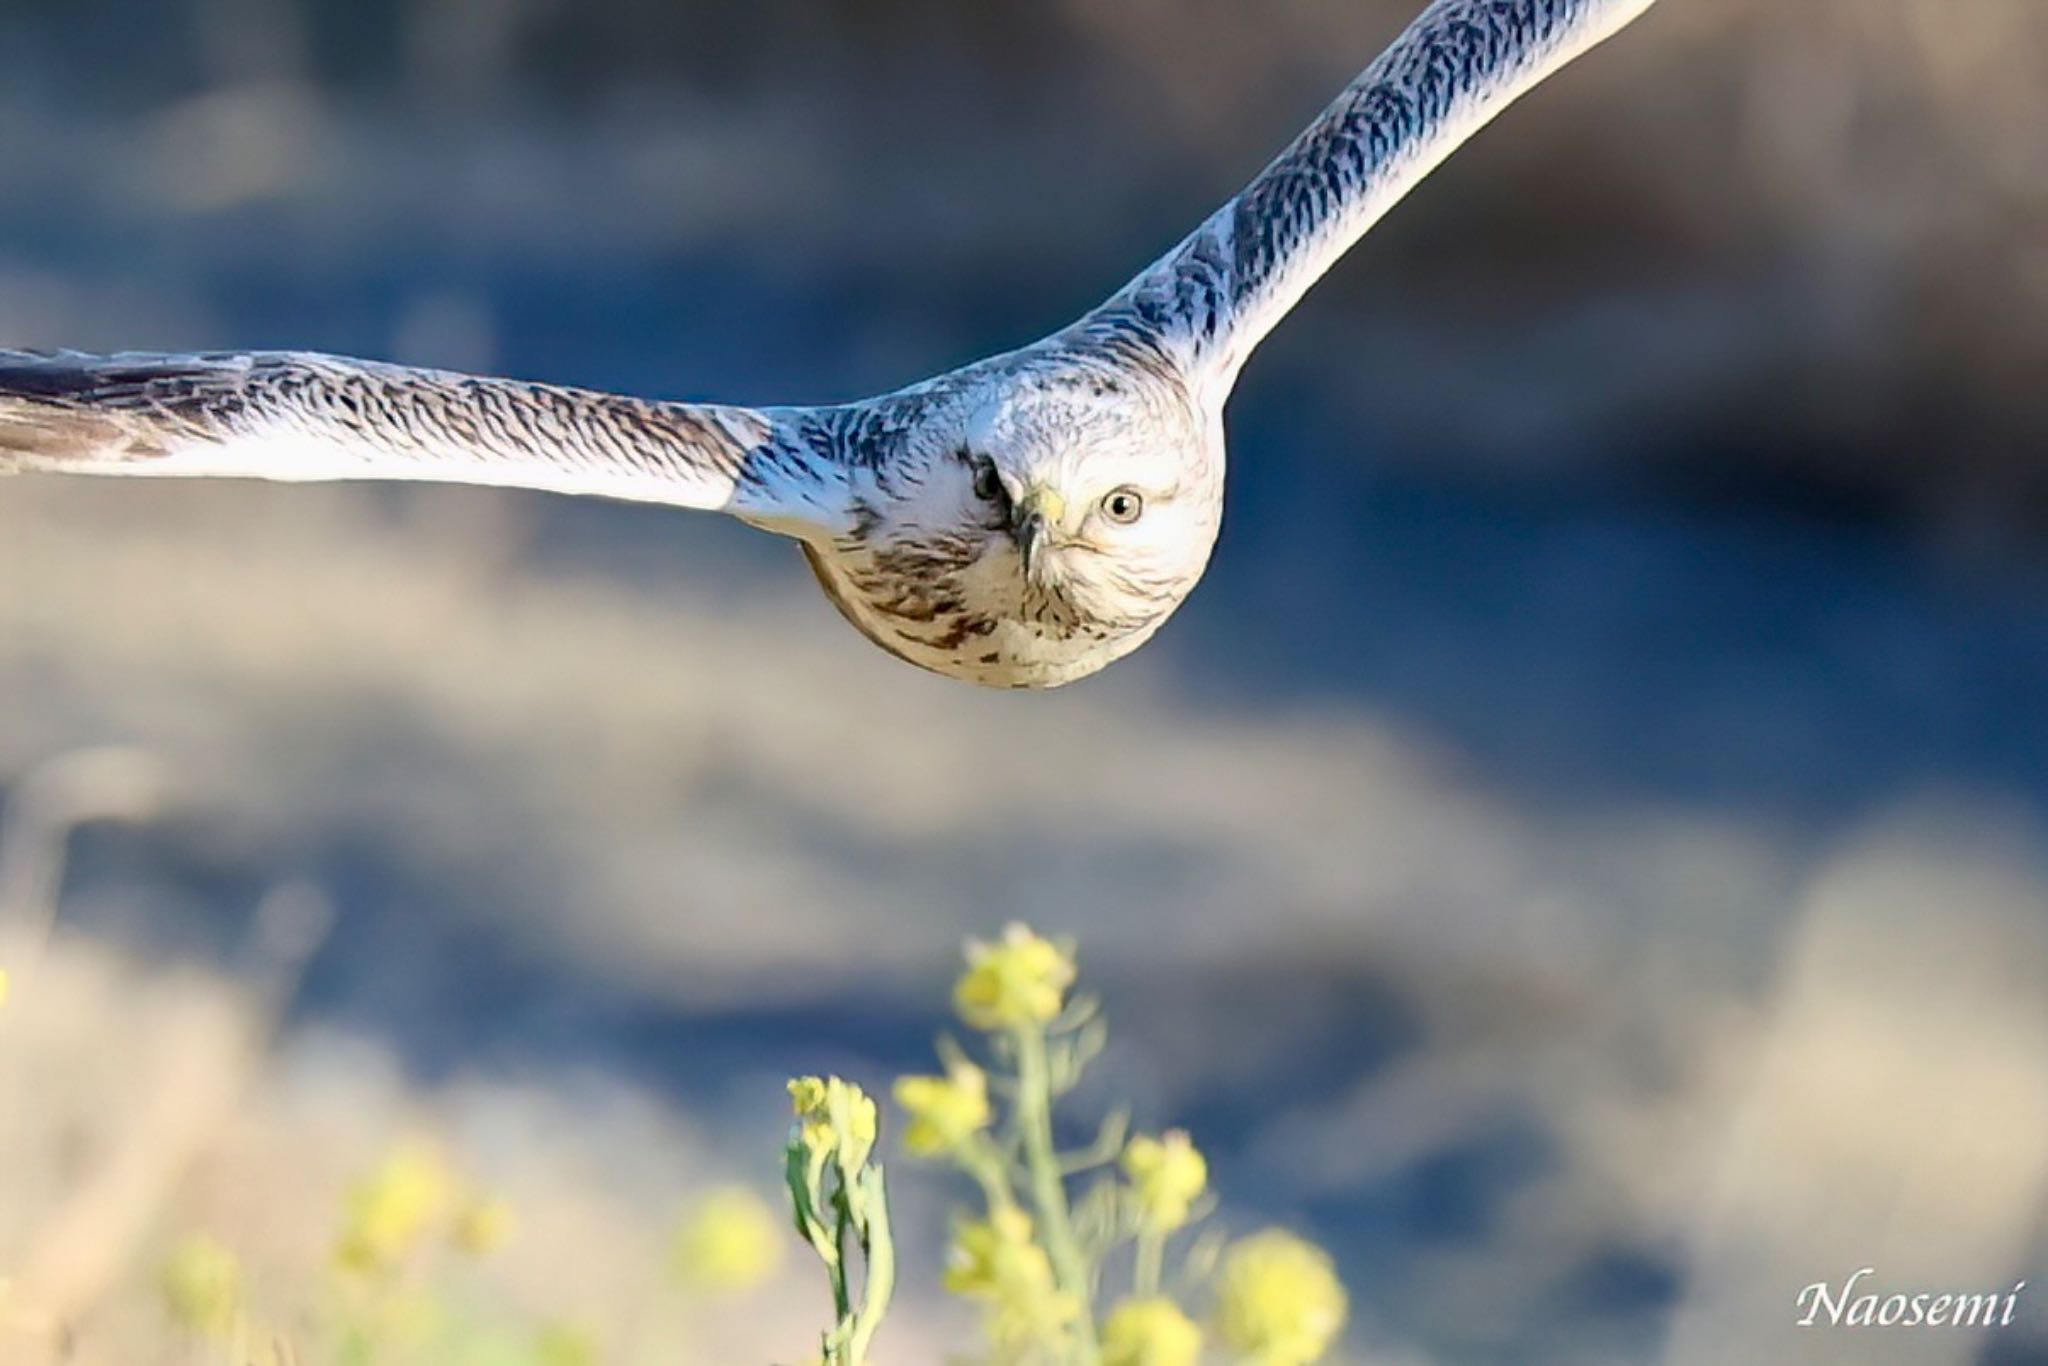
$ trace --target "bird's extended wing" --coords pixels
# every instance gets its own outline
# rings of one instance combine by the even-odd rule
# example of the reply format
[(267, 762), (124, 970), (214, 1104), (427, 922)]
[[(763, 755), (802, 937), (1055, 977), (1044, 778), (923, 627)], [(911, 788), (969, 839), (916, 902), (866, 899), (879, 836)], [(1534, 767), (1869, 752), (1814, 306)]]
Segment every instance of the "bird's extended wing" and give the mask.
[(1436, 0), (1299, 137), (1235, 198), (1104, 306), (1106, 316), (1131, 315), (1178, 351), (1200, 378), (1226, 393), (1247, 355), (1352, 244), (1434, 167), (1514, 99), (1648, 9), (1653, 0)]
[(727, 511), (789, 530), (833, 521), (828, 471), (788, 416), (742, 408), (647, 401), (583, 390), (296, 353), (98, 356), (0, 351), (0, 469), (145, 476), (220, 476), (292, 481), (360, 479), (422, 480), (538, 489)]

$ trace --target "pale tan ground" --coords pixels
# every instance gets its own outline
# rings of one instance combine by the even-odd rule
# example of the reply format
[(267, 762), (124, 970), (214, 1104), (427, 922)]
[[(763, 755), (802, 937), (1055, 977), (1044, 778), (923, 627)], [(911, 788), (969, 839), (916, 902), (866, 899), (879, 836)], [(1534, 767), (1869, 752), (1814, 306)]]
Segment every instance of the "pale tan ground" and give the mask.
[[(876, 991), (922, 1000), (937, 1028), (957, 938), (1019, 914), (1081, 937), (1084, 966), (1132, 983), (1109, 1067), (1164, 1115), (1193, 1078), (1257, 1077), (1330, 1006), (1288, 998), (1287, 974), (1362, 971), (1402, 982), (1425, 1041), (1347, 1087), (1262, 1118), (1250, 1165), (1306, 1208), (1515, 1112), (1555, 1136), (1562, 1160), (1523, 1190), (1483, 1249), (1447, 1249), (1425, 1279), (1446, 1314), (1483, 1315), (1524, 1280), (1618, 1238), (1681, 1245), (1697, 1276), (1670, 1347), (1672, 1361), (1721, 1361), (1731, 1325), (1782, 1351), (1798, 1287), (1875, 1261), (1900, 1283), (2009, 1285), (2034, 1257), (2048, 1161), (2048, 1006), (2040, 849), (1993, 805), (1956, 792), (1887, 810), (1839, 847), (1810, 848), (1736, 821), (1641, 805), (1553, 808), (1498, 790), (1364, 708), (1264, 715), (1194, 708), (1142, 661), (1103, 685), (1040, 698), (985, 695), (908, 673), (847, 635), (791, 569), (734, 610), (683, 584), (654, 589), (519, 562), (518, 502), (440, 493), (389, 504), (359, 492), (19, 482), (4, 488), (0, 764), (15, 775), (76, 745), (120, 739), (156, 754), (170, 776), (164, 815), (182, 839), (217, 840), (283, 876), (310, 833), (338, 824), (423, 852), (459, 886), (519, 846), (553, 885), (492, 908), (488, 929), (574, 974), (695, 1009)], [(287, 1304), (322, 1257), (346, 1182), (399, 1135), (437, 1134), (527, 1214), (503, 1274), (512, 1303), (618, 1332), (651, 1300), (662, 1238), (693, 1188), (769, 1176), (780, 1074), (844, 1057), (834, 1040), (760, 1060), (758, 1127), (735, 1138), (732, 1115), (693, 1114), (600, 1066), (539, 1061), (517, 1075), (411, 1077), (386, 1036), (310, 1022), (268, 1042), (247, 986), (121, 942), (65, 932), (0, 1017), (0, 1266), (34, 1270), (51, 1220), (118, 1154), (159, 1134), (170, 1156), (144, 1160), (100, 1285), (75, 1306), (75, 1360), (132, 1366), (177, 1359), (153, 1292), (154, 1260), (174, 1234), (205, 1228), (247, 1253), (261, 1293)], [(794, 1360), (806, 1347), (820, 1296), (799, 1268), (759, 1301), (698, 1322), (690, 1361)], [(1863, 1360), (1967, 1361), (1972, 1338), (1858, 1340)], [(891, 1332), (891, 1361), (937, 1360), (921, 1296)], [(1157, 846), (1200, 864), (1194, 880), (1163, 864), (1089, 872), (1086, 857)], [(1782, 899), (1781, 928), (1759, 939), (1725, 917)], [(150, 888), (117, 878), (98, 889), (146, 921)], [(460, 983), (463, 962), (406, 965)]]

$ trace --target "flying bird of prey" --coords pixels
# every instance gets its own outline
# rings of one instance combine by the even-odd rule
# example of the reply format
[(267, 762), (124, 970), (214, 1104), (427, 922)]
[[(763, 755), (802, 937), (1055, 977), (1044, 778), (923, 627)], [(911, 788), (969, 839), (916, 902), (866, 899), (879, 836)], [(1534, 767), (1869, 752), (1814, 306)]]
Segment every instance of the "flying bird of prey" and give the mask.
[(1244, 190), (1094, 311), (1046, 339), (883, 396), (841, 405), (760, 409), (659, 401), (300, 353), (116, 354), (0, 352), (0, 470), (306, 480), (395, 479), (502, 485), (718, 510), (797, 540), (831, 601), (869, 639), (904, 660), (948, 676), (995, 687), (1052, 687), (1092, 673), (1149, 640), (1201, 577), (1218, 531), (1223, 500), (1225, 402), (1249, 353), (1353, 242), (1441, 160), (1520, 94), (1645, 11), (1653, 0), (1437, 0)]

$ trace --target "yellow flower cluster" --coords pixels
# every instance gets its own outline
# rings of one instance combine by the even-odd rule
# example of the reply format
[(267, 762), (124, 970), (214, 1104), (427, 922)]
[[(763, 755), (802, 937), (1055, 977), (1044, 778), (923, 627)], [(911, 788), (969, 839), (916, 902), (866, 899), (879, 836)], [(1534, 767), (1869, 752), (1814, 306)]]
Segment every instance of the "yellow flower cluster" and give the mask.
[(241, 1267), (234, 1253), (215, 1239), (196, 1234), (180, 1241), (168, 1255), (161, 1273), (160, 1286), (166, 1307), (175, 1321), (187, 1331), (204, 1337), (221, 1338), (232, 1332), (241, 1312)]
[(992, 1121), (985, 1071), (962, 1058), (951, 1063), (945, 1076), (906, 1076), (894, 1085), (895, 1098), (910, 1120), (903, 1134), (906, 1149), (916, 1156), (933, 1157), (957, 1151)]
[(1207, 1162), (1185, 1131), (1173, 1130), (1158, 1138), (1138, 1135), (1128, 1143), (1121, 1162), (1130, 1180), (1141, 1220), (1148, 1231), (1160, 1234), (1172, 1232), (1189, 1223), (1193, 1202), (1205, 1192), (1207, 1180)]
[(1348, 1311), (1348, 1300), (1327, 1253), (1281, 1230), (1270, 1229), (1241, 1240), (1225, 1255), (1219, 1290), (1219, 1330), (1225, 1341), (1257, 1366), (1308, 1366), (1322, 1357), (1343, 1327)]
[(404, 1259), (429, 1231), (449, 1216), (455, 1201), (455, 1179), (442, 1157), (430, 1147), (414, 1144), (395, 1149), (368, 1178), (357, 1185), (348, 1196), (344, 1226), (336, 1250), (337, 1261), (346, 1269), (367, 1273), (387, 1272)]
[(864, 1164), (876, 1141), (878, 1122), (875, 1104), (861, 1089), (836, 1077), (824, 1078), (813, 1076), (791, 1080), (788, 1085), (802, 1145), (818, 1163), (835, 1156), (843, 1172), (852, 1173)]
[(431, 1285), (410, 1283), (400, 1278), (378, 1286), (362, 1305), (359, 1318), (347, 1329), (365, 1344), (376, 1344), (380, 1351), (404, 1357), (427, 1350), (430, 1345), (446, 1341), (454, 1327), (450, 1307)]
[(1058, 1290), (1048, 1253), (1033, 1240), (1031, 1218), (1011, 1205), (994, 1209), (987, 1220), (965, 1222), (957, 1227), (943, 1283), (951, 1293), (984, 1301), (989, 1309), (988, 1330), (993, 1341), (1005, 1349), (1060, 1340), (1083, 1310), (1076, 1297)]
[[(1163, 1287), (1172, 1239), (1206, 1213), (1209, 1162), (1184, 1130), (1138, 1135), (1120, 1144), (1120, 1121), (1084, 1153), (1064, 1154), (1057, 1148), (1053, 1109), (1102, 1045), (1102, 1027), (1091, 1009), (1069, 1007), (1076, 971), (1071, 947), (1013, 923), (993, 942), (970, 941), (952, 1002), (964, 1023), (987, 1034), (993, 1077), (950, 1040), (941, 1040), (942, 1074), (902, 1076), (892, 1090), (906, 1122), (904, 1147), (916, 1157), (941, 1158), (977, 1184), (986, 1216), (957, 1215), (943, 1285), (983, 1307), (986, 1359), (996, 1366), (1080, 1359), (1102, 1366), (1198, 1366), (1207, 1350), (1240, 1366), (1315, 1366), (1343, 1331), (1349, 1304), (1327, 1253), (1280, 1230), (1263, 1231), (1228, 1247), (1219, 1268), (1210, 1252), (1189, 1253), (1178, 1270), (1215, 1297), (1214, 1316), (1199, 1325)], [(828, 1268), (840, 1319), (824, 1339), (821, 1366), (861, 1366), (894, 1284), (895, 1260), (880, 1166), (866, 1167), (877, 1133), (874, 1106), (858, 1089), (836, 1079), (809, 1077), (789, 1084), (798, 1122), (785, 1155), (795, 1223)], [(1101, 1315), (1094, 1294), (1125, 1246), (1130, 1245), (1129, 1296)], [(1121, 1172), (1076, 1206), (1071, 1188), (1079, 1175), (1114, 1163)], [(853, 1306), (848, 1269), (856, 1250), (868, 1261), (867, 1300)], [(835, 1187), (823, 1179), (836, 1161), (841, 1179)]]
[(1011, 924), (997, 943), (969, 942), (968, 969), (956, 986), (953, 1003), (962, 1019), (973, 1028), (994, 1031), (1044, 1025), (1056, 1019), (1063, 1009), (1065, 994), (1075, 979), (1075, 967), (1071, 954), (1020, 924)]
[(531, 1355), (537, 1366), (596, 1366), (600, 1359), (600, 1352), (596, 1341), (588, 1331), (574, 1325), (555, 1323), (544, 1326), (536, 1336)]
[(1202, 1343), (1202, 1333), (1173, 1300), (1162, 1297), (1126, 1300), (1113, 1311), (1104, 1326), (1102, 1346), (1102, 1366), (1196, 1366)]
[(371, 1173), (351, 1189), (346, 1198), (342, 1228), (335, 1247), (335, 1262), (345, 1270), (362, 1274), (386, 1274), (397, 1268), (429, 1235), (444, 1236), (460, 1252), (479, 1259), (494, 1254), (512, 1237), (516, 1224), (515, 1212), (505, 1200), (467, 1190), (438, 1150), (424, 1143), (407, 1143), (393, 1149)]
[[(838, 1320), (823, 1337), (823, 1361), (833, 1366), (862, 1366), (871, 1341), (887, 1311), (895, 1286), (895, 1251), (890, 1229), (884, 1169), (869, 1162), (878, 1136), (877, 1105), (861, 1088), (838, 1078), (810, 1077), (790, 1081), (789, 1091), (797, 1121), (785, 1150), (785, 1178), (796, 1228), (817, 1254), (830, 1282)], [(855, 1264), (865, 1264), (857, 1286), (852, 1271)]]
[(456, 1213), (451, 1236), (457, 1248), (467, 1255), (481, 1259), (492, 1255), (506, 1244), (516, 1227), (516, 1217), (509, 1203), (501, 1198), (484, 1197), (467, 1200)]
[(756, 1193), (744, 1187), (729, 1187), (709, 1193), (678, 1230), (673, 1247), (672, 1264), (678, 1277), (687, 1285), (718, 1293), (740, 1292), (753, 1288), (774, 1275), (782, 1265), (786, 1225)]

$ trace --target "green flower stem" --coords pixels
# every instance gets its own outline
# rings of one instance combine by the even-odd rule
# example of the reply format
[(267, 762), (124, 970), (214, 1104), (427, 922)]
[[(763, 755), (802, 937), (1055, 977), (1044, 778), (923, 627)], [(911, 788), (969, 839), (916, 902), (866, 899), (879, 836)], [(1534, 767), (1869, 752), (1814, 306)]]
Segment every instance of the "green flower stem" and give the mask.
[(1151, 1298), (1159, 1293), (1162, 1275), (1165, 1235), (1147, 1226), (1139, 1231), (1136, 1242), (1134, 1276), (1134, 1294), (1141, 1298)]
[(828, 1262), (836, 1313), (839, 1320), (843, 1323), (851, 1313), (852, 1308), (845, 1254), (846, 1238), (850, 1223), (846, 1192), (843, 1187), (833, 1195), (836, 1208), (835, 1226), (832, 1238), (835, 1254)]
[(861, 1231), (861, 1243), (866, 1265), (861, 1309), (848, 1342), (847, 1366), (864, 1366), (868, 1349), (892, 1299), (896, 1267), (883, 1170), (878, 1165), (862, 1172), (861, 1203), (864, 1220)]
[(1016, 1208), (1017, 1204), (1003, 1159), (984, 1137), (976, 1136), (956, 1152), (958, 1164), (979, 1184), (991, 1214), (1000, 1209)]
[[(793, 1138), (785, 1153), (785, 1176), (797, 1229), (812, 1247), (827, 1270), (838, 1315), (843, 1319), (849, 1306), (845, 1285), (842, 1250), (845, 1214), (842, 1202), (824, 1200), (823, 1187), (824, 1161)], [(833, 1209), (834, 1227), (828, 1230), (819, 1215), (821, 1202)]]
[(1060, 1164), (1052, 1134), (1050, 1076), (1044, 1031), (1036, 1026), (1020, 1026), (1013, 1031), (1018, 1067), (1016, 1112), (1034, 1204), (1059, 1286), (1082, 1306), (1077, 1328), (1083, 1364), (1100, 1361), (1093, 1319), (1093, 1297), (1088, 1268), (1073, 1231)]

